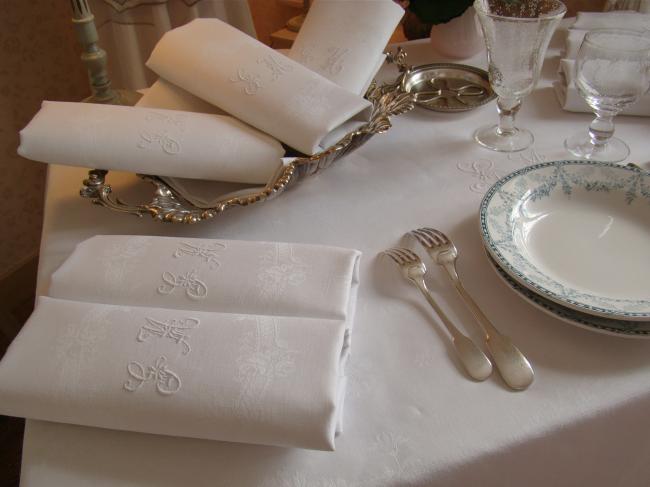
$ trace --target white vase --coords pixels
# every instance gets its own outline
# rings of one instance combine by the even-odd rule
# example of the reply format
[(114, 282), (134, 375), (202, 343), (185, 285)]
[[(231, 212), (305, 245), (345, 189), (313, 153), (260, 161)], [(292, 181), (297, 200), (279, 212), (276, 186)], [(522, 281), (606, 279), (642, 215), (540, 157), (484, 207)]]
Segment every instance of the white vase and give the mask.
[(448, 58), (457, 59), (467, 59), (482, 51), (485, 47), (484, 42), (479, 24), (475, 16), (475, 12), (473, 7), (469, 7), (462, 15), (453, 19), (446, 23), (433, 25), (430, 34), (431, 44), (438, 53)]

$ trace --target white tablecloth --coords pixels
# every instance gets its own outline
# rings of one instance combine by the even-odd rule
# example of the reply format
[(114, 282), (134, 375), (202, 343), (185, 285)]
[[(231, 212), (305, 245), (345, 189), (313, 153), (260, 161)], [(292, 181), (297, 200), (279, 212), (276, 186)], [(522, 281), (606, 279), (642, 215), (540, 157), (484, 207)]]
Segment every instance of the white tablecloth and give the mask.
[[(332, 167), (271, 202), (232, 211), (197, 226), (165, 225), (105, 210), (79, 198), (76, 192), (86, 172), (75, 168), (50, 166), (38, 291), (46, 294), (49, 276), (79, 241), (95, 234), (144, 234), (291, 241), (351, 247), (363, 250), (358, 307), (345, 408), (346, 429), (333, 453), (174, 438), (28, 421), (25, 435), (22, 486), (191, 486), (336, 487), (383, 486), (647, 486), (650, 475), (650, 342), (628, 340), (592, 333), (552, 319), (515, 296), (492, 271), (482, 251), (476, 212), (483, 192), (501, 175), (541, 159), (568, 158), (562, 147), (564, 136), (587, 128), (591, 115), (562, 112), (550, 85), (557, 68), (558, 50), (552, 49), (544, 70), (545, 78), (523, 104), (518, 123), (533, 130), (536, 140), (535, 149), (512, 155), (489, 152), (470, 141), (474, 128), (497, 119), (494, 103), (464, 114), (438, 114), (418, 109), (394, 120), (394, 127)], [(467, 287), (494, 322), (525, 352), (536, 369), (536, 381), (527, 392), (512, 393), (495, 374), (483, 384), (465, 379), (444, 332), (418, 294), (398, 274), (393, 264), (374, 256), (383, 249), (399, 243), (403, 232), (426, 224), (448, 232), (460, 250), (459, 271)], [(618, 117), (616, 133), (632, 147), (631, 161), (643, 163), (650, 158), (649, 118)], [(430, 284), (442, 304), (477, 339), (481, 339), (469, 315), (437, 267), (431, 266)], [(127, 198), (147, 198), (152, 191), (132, 175), (109, 174), (117, 193)], [(412, 64), (435, 61), (427, 41), (405, 44)], [(385, 76), (395, 76), (394, 68), (384, 68)], [(469, 62), (484, 65), (482, 55)]]

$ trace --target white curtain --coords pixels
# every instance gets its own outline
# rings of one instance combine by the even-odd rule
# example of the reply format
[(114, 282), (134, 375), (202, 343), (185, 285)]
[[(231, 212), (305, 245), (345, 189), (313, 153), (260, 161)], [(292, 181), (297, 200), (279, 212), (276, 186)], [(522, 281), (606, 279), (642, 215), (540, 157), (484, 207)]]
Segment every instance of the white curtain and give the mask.
[(156, 43), (165, 32), (199, 17), (217, 17), (256, 38), (254, 26), (247, 0), (89, 0), (90, 6), (94, 15), (100, 38), (100, 44), (108, 53), (109, 72), (113, 87), (135, 90), (150, 86), (157, 77), (143, 65)]

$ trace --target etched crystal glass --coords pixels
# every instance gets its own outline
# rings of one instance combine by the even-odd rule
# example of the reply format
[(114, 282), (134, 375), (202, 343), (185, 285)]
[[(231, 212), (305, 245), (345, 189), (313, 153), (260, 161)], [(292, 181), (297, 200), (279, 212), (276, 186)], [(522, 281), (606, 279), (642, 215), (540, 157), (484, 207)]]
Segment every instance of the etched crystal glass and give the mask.
[(530, 146), (534, 139), (530, 131), (515, 127), (514, 121), (521, 104), (521, 100), (533, 90), (539, 77), (548, 44), (555, 29), (566, 12), (566, 8), (560, 0), (475, 0), (474, 4), (484, 35), (487, 48), (488, 68), (490, 83), (498, 97), (497, 102), (499, 120), (498, 124), (479, 128), (474, 134), (474, 138), (480, 145), (496, 151), (511, 152), (523, 150)]
[(613, 136), (614, 130), (613, 118), (622, 110), (637, 101), (648, 89), (650, 82), (650, 35), (632, 30), (606, 29), (591, 31), (585, 36), (576, 59), (576, 88), (597, 116), (590, 125), (588, 131), (582, 131), (566, 139), (564, 144), (568, 151), (580, 158), (591, 160), (610, 162), (618, 162), (624, 160), (629, 154), (629, 148), (623, 141)]

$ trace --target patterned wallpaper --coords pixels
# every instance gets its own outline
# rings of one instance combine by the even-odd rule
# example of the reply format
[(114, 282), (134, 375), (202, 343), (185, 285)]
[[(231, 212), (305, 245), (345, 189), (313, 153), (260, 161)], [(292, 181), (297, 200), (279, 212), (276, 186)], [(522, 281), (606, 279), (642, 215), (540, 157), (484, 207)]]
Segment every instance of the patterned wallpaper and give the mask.
[(43, 99), (56, 100), (79, 100), (88, 95), (88, 85), (85, 72), (79, 61), (76, 41), (70, 21), (71, 16), (69, 2), (65, 0), (0, 0), (0, 207), (2, 211), (2, 235), (0, 239), (0, 279), (38, 252), (41, 226), (45, 172), (45, 165), (25, 160), (17, 156), (18, 132), (38, 110)]

